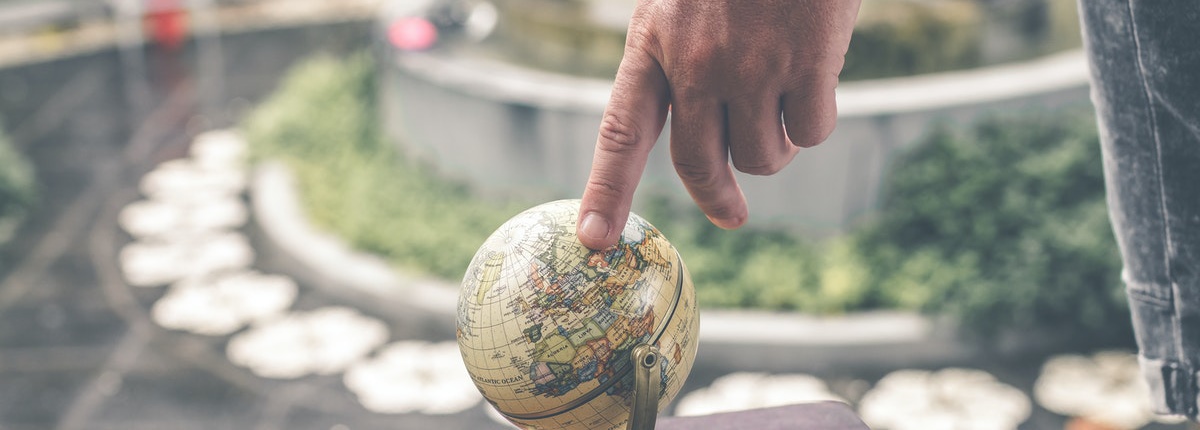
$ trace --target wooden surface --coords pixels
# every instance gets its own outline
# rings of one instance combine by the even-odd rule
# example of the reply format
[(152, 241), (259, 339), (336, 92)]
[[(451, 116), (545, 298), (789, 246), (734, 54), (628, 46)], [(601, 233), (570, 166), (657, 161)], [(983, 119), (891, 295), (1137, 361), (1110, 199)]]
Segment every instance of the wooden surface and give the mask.
[(802, 404), (692, 417), (676, 417), (660, 418), (656, 426), (656, 430), (690, 430), (694, 429), (717, 430), (870, 430), (846, 404), (838, 402), (823, 402), (821, 403)]

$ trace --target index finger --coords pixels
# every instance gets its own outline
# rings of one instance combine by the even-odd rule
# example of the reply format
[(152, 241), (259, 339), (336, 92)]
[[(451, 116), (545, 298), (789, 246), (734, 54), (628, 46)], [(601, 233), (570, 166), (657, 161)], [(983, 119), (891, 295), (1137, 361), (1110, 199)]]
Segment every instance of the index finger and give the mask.
[(634, 192), (644, 170), (649, 153), (663, 129), (666, 118), (669, 99), (667, 80), (659, 62), (645, 50), (627, 47), (616, 77), (610, 99), (603, 116), (595, 149), (592, 167), (582, 198), (577, 230), (580, 241), (590, 249), (603, 249), (616, 244), (628, 218)]

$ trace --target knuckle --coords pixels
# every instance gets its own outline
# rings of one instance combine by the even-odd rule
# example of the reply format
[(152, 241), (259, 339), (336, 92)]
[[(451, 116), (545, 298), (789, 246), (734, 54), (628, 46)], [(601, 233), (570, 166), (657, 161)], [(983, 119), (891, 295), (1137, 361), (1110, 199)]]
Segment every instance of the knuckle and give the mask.
[(795, 88), (801, 89), (813, 96), (820, 93), (827, 92), (832, 92), (837, 88), (839, 81), (839, 74), (840, 68), (836, 70), (825, 70), (821, 68), (809, 68), (791, 73), (785, 81), (785, 86)]
[(641, 134), (636, 126), (630, 121), (624, 118), (630, 117), (620, 112), (605, 112), (599, 128), (599, 138), (597, 144), (597, 151), (609, 152), (618, 155), (625, 155), (637, 150), (641, 138)]
[(782, 63), (784, 61), (774, 56), (767, 55), (750, 59), (744, 58), (740, 61), (734, 63), (732, 67), (733, 68), (732, 75), (738, 82), (755, 82), (764, 80), (777, 81), (781, 79), (781, 71), (788, 70)]
[(717, 60), (714, 48), (706, 46), (685, 48), (671, 63), (671, 83), (673, 91), (684, 96), (691, 94), (697, 95), (710, 93), (714, 90), (712, 86), (713, 82), (718, 81), (715, 77), (720, 75), (717, 71)]
[(759, 138), (744, 137), (731, 143), (730, 152), (731, 163), (736, 170), (747, 174), (763, 176), (770, 175), (778, 172), (786, 165), (788, 160), (782, 158), (783, 154), (770, 150), (771, 145), (766, 144)]
[(836, 125), (837, 108), (832, 95), (828, 93), (816, 93), (810, 92), (798, 100), (795, 106), (790, 107), (784, 113), (784, 123), (787, 136), (795, 146), (804, 147), (813, 147), (825, 141), (833, 132)]
[(642, 56), (655, 57), (654, 53), (657, 51), (658, 41), (656, 33), (651, 29), (645, 26), (640, 26), (636, 27), (631, 27), (626, 37), (626, 43), (625, 47), (626, 53), (625, 58), (638, 58)]
[(716, 219), (725, 220), (723, 228), (736, 228), (744, 224), (746, 220), (746, 215), (740, 207), (734, 204), (726, 203), (727, 204), (711, 205), (704, 208), (704, 212), (711, 217)]
[(710, 69), (717, 60), (717, 49), (710, 44), (702, 43), (694, 43), (687, 46), (681, 56), (681, 66), (687, 67), (696, 70)]
[(585, 194), (597, 196), (604, 200), (611, 200), (620, 198), (623, 194), (625, 190), (621, 183), (607, 178), (607, 176), (599, 175), (591, 178), (585, 186)]
[(675, 74), (670, 82), (672, 101), (685, 105), (702, 106), (715, 103), (730, 91), (722, 85), (727, 81), (710, 70), (698, 69), (686, 69)]
[(682, 77), (675, 78), (671, 83), (671, 96), (674, 103), (686, 105), (700, 104), (709, 101), (713, 98), (713, 89), (707, 86), (703, 85), (699, 78), (694, 76)]
[(634, 16), (631, 21), (626, 33), (625, 46), (627, 49), (631, 48), (640, 49), (646, 46), (653, 34), (649, 27), (653, 21), (636, 16)]
[(713, 168), (712, 166), (692, 163), (677, 160), (673, 163), (677, 174), (684, 183), (700, 189), (711, 189), (720, 183), (720, 176), (717, 169)]

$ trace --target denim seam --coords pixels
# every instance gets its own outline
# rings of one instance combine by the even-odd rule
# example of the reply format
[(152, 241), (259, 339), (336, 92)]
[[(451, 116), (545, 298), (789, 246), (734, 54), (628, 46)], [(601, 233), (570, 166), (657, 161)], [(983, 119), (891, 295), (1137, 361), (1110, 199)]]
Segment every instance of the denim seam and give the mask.
[(1174, 309), (1173, 299), (1158, 297), (1143, 291), (1132, 289), (1127, 289), (1126, 291), (1130, 298), (1146, 303), (1164, 308)]
[[(1167, 280), (1173, 292), (1177, 287), (1171, 265), (1171, 251), (1174, 247), (1168, 216), (1168, 210), (1163, 179), (1163, 153), (1157, 111), (1148, 79), (1147, 69), (1143, 60), (1143, 54), (1137, 20), (1133, 11), (1132, 0), (1126, 0), (1125, 4), (1130, 23), (1138, 75), (1141, 81), (1146, 107), (1150, 120), (1151, 135), (1154, 145), (1158, 183), (1158, 194), (1165, 250), (1164, 255), (1164, 264)], [(1191, 375), (1187, 378), (1175, 378), (1168, 390), (1173, 392), (1170, 397), (1175, 397), (1170, 409), (1177, 410), (1179, 406), (1190, 417), (1195, 417), (1197, 409)], [(1183, 352), (1183, 342), (1179, 319), (1179, 301), (1174, 301), (1174, 314), (1171, 319), (1173, 339), (1177, 353)], [(1188, 400), (1176, 398), (1175, 394), (1184, 395)], [(1186, 380), (1183, 387), (1179, 387), (1180, 379)]]
[(1155, 145), (1156, 171), (1160, 208), (1160, 214), (1163, 227), (1163, 236), (1167, 250), (1164, 259), (1168, 280), (1174, 289), (1174, 280), (1172, 276), (1169, 252), (1173, 247), (1173, 243), (1167, 217), (1167, 205), (1164, 186), (1162, 178), (1163, 171), (1162, 150), (1162, 144), (1159, 131), (1157, 110), (1154, 105), (1152, 92), (1147, 77), (1146, 67), (1143, 61), (1143, 53), (1140, 42), (1140, 36), (1136, 20), (1132, 11), (1131, 0), (1127, 0), (1126, 4), (1129, 15), (1138, 73), (1142, 86), (1150, 121), (1151, 134)]

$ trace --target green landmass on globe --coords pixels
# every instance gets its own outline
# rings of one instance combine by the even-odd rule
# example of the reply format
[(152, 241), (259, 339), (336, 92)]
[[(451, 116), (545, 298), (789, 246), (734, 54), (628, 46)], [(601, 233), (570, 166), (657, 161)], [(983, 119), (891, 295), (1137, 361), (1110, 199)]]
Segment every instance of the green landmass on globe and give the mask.
[(632, 213), (617, 245), (597, 252), (584, 247), (575, 235), (579, 200), (563, 200), (540, 205), (520, 213), (502, 225), (481, 246), (464, 275), (457, 311), (457, 337), (463, 360), (476, 386), (495, 408), (516, 425), (526, 428), (620, 428), (627, 422), (634, 381), (630, 352), (643, 343), (657, 347), (662, 354), (660, 408), (666, 406), (683, 385), (696, 354), (699, 319), (693, 286), (678, 252), (654, 226)]

